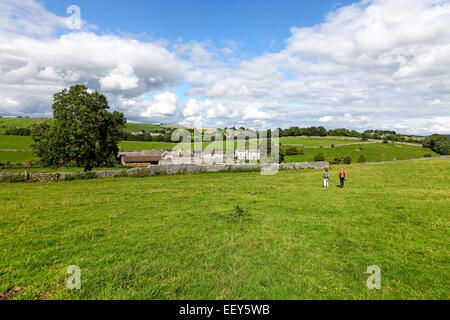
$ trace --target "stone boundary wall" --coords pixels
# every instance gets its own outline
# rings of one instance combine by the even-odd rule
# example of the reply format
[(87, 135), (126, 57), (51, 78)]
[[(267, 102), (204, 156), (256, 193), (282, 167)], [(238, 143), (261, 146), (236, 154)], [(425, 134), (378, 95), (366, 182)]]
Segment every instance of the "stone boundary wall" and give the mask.
[(121, 177), (140, 177), (164, 175), (187, 174), (194, 174), (210, 172), (227, 172), (268, 171), (275, 168), (283, 170), (312, 169), (322, 169), (329, 168), (329, 162), (321, 161), (323, 162), (313, 162), (287, 163), (271, 165), (253, 164), (230, 164), (212, 165), (208, 166), (204, 165), (186, 164), (174, 164), (156, 165), (143, 168), (135, 168), (127, 170), (114, 171), (114, 170), (86, 172), (66, 172), (44, 173), (0, 173), (0, 182), (39, 182), (62, 181), (78, 180), (98, 178)]
[(0, 149), (1, 152), (31, 152), (34, 150), (30, 149)]
[(388, 161), (372, 162), (357, 163), (353, 163), (353, 165), (370, 164), (377, 164), (396, 163), (400, 162), (419, 161), (426, 160), (445, 159), (450, 159), (450, 156), (448, 155), (444, 156), (428, 157), (417, 158), (413, 159), (397, 160)]

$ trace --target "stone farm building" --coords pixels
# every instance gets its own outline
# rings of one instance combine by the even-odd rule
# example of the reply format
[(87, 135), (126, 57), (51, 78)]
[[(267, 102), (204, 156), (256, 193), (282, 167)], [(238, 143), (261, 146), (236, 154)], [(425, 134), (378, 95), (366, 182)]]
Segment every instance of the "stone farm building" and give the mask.
[(119, 156), (121, 160), (122, 165), (133, 166), (141, 166), (156, 165), (160, 164), (163, 154), (168, 152), (168, 150), (160, 149), (154, 149), (152, 150), (137, 151), (125, 152), (119, 152)]
[(255, 161), (260, 159), (260, 151), (255, 149), (245, 150), (247, 149), (236, 149), (236, 151), (230, 150), (181, 150), (159, 149), (125, 152), (119, 152), (119, 156), (121, 160), (122, 165), (131, 166), (144, 166), (164, 164), (200, 164), (204, 165), (227, 164), (233, 164), (235, 159), (242, 161), (246, 160)]

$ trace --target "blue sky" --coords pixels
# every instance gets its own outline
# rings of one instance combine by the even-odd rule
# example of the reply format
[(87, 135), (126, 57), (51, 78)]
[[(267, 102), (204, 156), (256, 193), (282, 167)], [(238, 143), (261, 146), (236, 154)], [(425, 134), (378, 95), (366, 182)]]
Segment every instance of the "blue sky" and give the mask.
[[(418, 0), (304, 1), (284, 0), (172, 1), (0, 0), (0, 116), (52, 116), (52, 94), (75, 84), (83, 84), (106, 95), (112, 109), (122, 111), (130, 121), (189, 125), (200, 124), (209, 127), (245, 127), (259, 129), (295, 126), (324, 126), (329, 129), (344, 127), (361, 131), (368, 129), (385, 129), (410, 134), (450, 133), (450, 0)], [(73, 28), (76, 17), (66, 14), (69, 5), (77, 5), (81, 11), (81, 28)]]

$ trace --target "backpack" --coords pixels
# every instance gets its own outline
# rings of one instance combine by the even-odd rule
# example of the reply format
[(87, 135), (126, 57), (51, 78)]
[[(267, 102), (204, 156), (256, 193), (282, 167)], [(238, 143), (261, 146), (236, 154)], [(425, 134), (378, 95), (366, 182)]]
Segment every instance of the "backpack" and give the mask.
[(323, 176), (324, 179), (327, 179), (328, 178), (328, 174), (326, 173), (324, 173)]

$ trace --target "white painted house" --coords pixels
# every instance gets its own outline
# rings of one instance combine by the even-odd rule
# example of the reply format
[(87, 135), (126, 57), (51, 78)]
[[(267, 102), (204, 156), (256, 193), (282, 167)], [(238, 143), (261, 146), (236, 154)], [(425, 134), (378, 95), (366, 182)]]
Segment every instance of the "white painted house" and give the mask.
[(247, 156), (247, 150), (245, 149), (236, 149), (235, 152), (235, 158), (238, 160), (245, 160)]
[(257, 149), (239, 149), (239, 148), (235, 150), (235, 158), (242, 161), (245, 160), (255, 161), (260, 160), (260, 151)]

